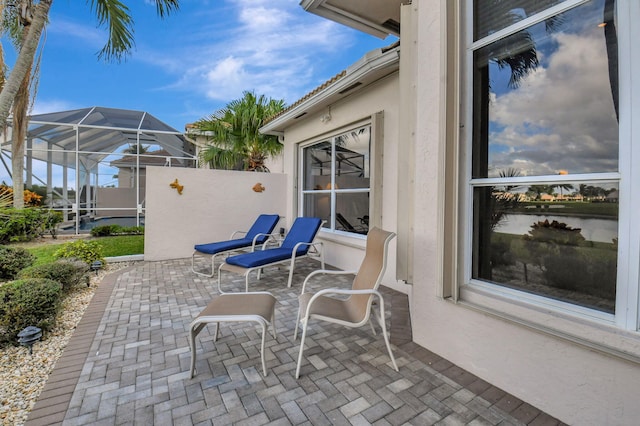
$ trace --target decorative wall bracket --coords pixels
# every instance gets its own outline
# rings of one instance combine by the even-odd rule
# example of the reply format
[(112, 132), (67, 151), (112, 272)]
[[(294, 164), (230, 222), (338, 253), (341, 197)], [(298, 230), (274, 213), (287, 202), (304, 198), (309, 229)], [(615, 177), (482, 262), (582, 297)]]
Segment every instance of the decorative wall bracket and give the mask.
[(182, 193), (184, 186), (179, 184), (177, 177), (169, 186), (172, 188), (176, 189), (179, 195), (182, 195)]

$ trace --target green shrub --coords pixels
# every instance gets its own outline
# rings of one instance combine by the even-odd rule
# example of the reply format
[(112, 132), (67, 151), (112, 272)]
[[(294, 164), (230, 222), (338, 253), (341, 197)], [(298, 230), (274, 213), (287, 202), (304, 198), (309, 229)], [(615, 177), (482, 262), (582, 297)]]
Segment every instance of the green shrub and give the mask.
[(88, 264), (90, 264), (95, 261), (100, 261), (105, 263), (103, 256), (102, 248), (99, 243), (95, 241), (77, 240), (78, 241), (69, 242), (62, 245), (53, 255), (57, 258), (75, 258), (83, 261)]
[(44, 279), (25, 279), (10, 282), (0, 286), (0, 339), (5, 342), (17, 343), (17, 334), (28, 326), (36, 326), (45, 331), (51, 329), (60, 305), (61, 285), (56, 281)]
[(128, 227), (124, 227), (120, 225), (113, 224), (111, 225), (103, 225), (95, 227), (91, 230), (91, 235), (95, 237), (107, 236), (118, 235), (140, 235), (144, 234), (144, 226), (135, 227), (137, 226)]
[(86, 262), (68, 259), (62, 259), (51, 263), (31, 266), (22, 270), (18, 275), (18, 279), (37, 278), (44, 278), (59, 282), (65, 291), (79, 284), (89, 284), (89, 269)]
[(47, 232), (55, 239), (57, 235), (58, 224), (63, 221), (63, 216), (61, 212), (51, 210), (47, 210), (45, 215), (43, 213), (43, 222), (44, 230)]
[(19, 271), (30, 265), (35, 261), (35, 256), (23, 248), (16, 247), (0, 246), (0, 279), (14, 279)]
[(556, 244), (566, 246), (577, 246), (583, 244), (585, 240), (581, 233), (581, 229), (568, 226), (564, 223), (558, 222), (554, 220), (550, 222), (547, 220), (535, 222), (531, 225), (531, 230), (529, 230), (529, 235), (525, 235), (524, 238), (534, 241)]
[(144, 226), (134, 226), (130, 227), (123, 227), (122, 229), (122, 233), (130, 235), (143, 235), (144, 233)]
[(91, 231), (91, 235), (95, 237), (108, 236), (117, 234), (121, 231), (122, 227), (116, 224), (110, 225), (102, 225), (94, 227)]
[(0, 244), (19, 241), (29, 241), (42, 236), (47, 232), (55, 237), (58, 223), (62, 222), (62, 216), (59, 212), (55, 212), (44, 208), (29, 208), (19, 209), (8, 208), (0, 210), (0, 216), (2, 216), (0, 223)]

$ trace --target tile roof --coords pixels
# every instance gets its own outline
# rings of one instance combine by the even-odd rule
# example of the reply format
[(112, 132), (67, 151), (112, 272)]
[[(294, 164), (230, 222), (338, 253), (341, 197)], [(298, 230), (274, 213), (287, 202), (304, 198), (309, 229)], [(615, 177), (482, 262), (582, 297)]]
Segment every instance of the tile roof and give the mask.
[(347, 75), (347, 71), (343, 70), (319, 86), (314, 89), (292, 104), (278, 113), (268, 118), (264, 121), (263, 125), (268, 123), (272, 121), (280, 116), (293, 109), (305, 101), (333, 84), (342, 78)]
[[(337, 74), (330, 79), (326, 81), (316, 88), (309, 92), (301, 98), (278, 113), (272, 116), (265, 119), (262, 125), (264, 125), (272, 121), (286, 113), (292, 110), (305, 101), (310, 98), (321, 92), (343, 78), (347, 75), (347, 70), (343, 70)], [(385, 53), (400, 46), (400, 40), (398, 40), (387, 47), (380, 48), (380, 52), (384, 54)]]

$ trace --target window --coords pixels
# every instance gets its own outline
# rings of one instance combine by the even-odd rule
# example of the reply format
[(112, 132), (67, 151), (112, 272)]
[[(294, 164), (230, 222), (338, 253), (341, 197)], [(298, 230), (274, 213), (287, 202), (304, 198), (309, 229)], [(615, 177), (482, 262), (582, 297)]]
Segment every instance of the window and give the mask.
[(370, 165), (371, 125), (366, 125), (302, 147), (301, 151), (302, 165), (301, 181), (302, 195), (302, 216), (317, 217), (326, 220), (324, 227), (329, 230), (360, 234), (366, 234), (369, 226)]
[[(629, 63), (628, 58), (618, 58), (619, 52), (629, 54), (619, 46), (619, 2), (629, 7), (625, 0), (528, 0), (468, 0), (470, 33), (467, 41), (469, 122), (466, 149), (466, 183), (465, 282), (468, 287), (501, 294), (621, 324), (637, 330), (637, 273), (627, 274), (628, 270), (638, 270), (638, 259), (629, 259), (629, 230), (637, 235), (637, 225), (632, 223), (627, 210), (635, 201), (631, 167), (626, 165), (632, 146), (629, 132), (623, 129), (625, 103), (619, 100), (621, 90), (619, 63)], [(630, 312), (635, 316), (632, 322), (622, 318)]]

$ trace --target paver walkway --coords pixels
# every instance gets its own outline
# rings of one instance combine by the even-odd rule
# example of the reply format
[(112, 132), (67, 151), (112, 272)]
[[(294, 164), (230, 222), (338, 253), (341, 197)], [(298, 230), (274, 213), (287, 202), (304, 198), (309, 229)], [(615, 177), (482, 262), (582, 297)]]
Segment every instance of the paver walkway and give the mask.
[[(260, 352), (260, 332), (252, 323), (222, 323), (218, 342), (213, 342), (213, 326), (202, 330), (197, 340), (198, 357), (195, 378), (189, 379), (190, 351), (188, 341), (188, 325), (217, 292), (214, 280), (190, 273), (190, 259), (157, 262), (143, 262), (105, 278), (65, 352), (55, 368), (26, 425), (62, 424), (67, 425), (288, 425), (295, 424), (330, 425), (336, 424), (417, 425), (559, 425), (557, 420), (411, 342), (407, 298), (400, 293), (383, 289), (389, 310), (394, 351), (400, 371), (393, 371), (381, 335), (374, 336), (368, 326), (355, 330), (331, 324), (311, 322), (300, 380), (294, 378), (299, 341), (293, 342), (298, 293), (304, 276), (319, 266), (312, 260), (303, 260), (297, 265), (293, 288), (286, 288), (286, 273), (272, 269), (265, 272), (261, 280), (252, 285), (252, 290), (269, 290), (277, 297), (276, 314), (277, 340), (267, 336), (265, 354), (269, 373), (266, 378), (261, 375)], [(243, 289), (245, 279), (226, 274), (224, 280), (229, 288)], [(315, 280), (310, 289), (327, 287)]]

